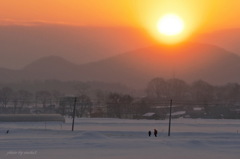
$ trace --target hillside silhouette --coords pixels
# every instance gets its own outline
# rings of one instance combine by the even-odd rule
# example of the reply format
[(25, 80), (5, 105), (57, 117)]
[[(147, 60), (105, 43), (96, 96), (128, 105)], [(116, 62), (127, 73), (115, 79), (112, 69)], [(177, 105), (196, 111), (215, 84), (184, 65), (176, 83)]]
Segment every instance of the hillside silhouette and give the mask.
[(224, 48), (229, 51), (236, 53), (238, 55), (240, 55), (240, 47), (239, 43), (240, 39), (240, 28), (235, 28), (237, 29), (228, 29), (216, 31), (206, 34), (202, 34), (197, 37), (196, 40), (196, 41), (206, 43), (211, 44)]
[(133, 87), (140, 87), (145, 86), (148, 81), (155, 77), (170, 78), (179, 78), (189, 82), (201, 79), (213, 84), (221, 84), (231, 82), (240, 82), (240, 77), (238, 73), (240, 68), (240, 57), (235, 54), (218, 47), (212, 45), (195, 43), (189, 43), (172, 47), (157, 45), (128, 52), (102, 60), (86, 64), (78, 65), (72, 63), (60, 57), (52, 56), (42, 58), (33, 62), (21, 70), (0, 69), (1, 76), (0, 81), (5, 82), (24, 80), (35, 80), (56, 79), (65, 81), (70, 80), (94, 81), (115, 82), (126, 84)]
[[(83, 27), (75, 26), (53, 25), (45, 24), (33, 26), (0, 26), (0, 53), (1, 51), (0, 67), (12, 68), (15, 69), (20, 69), (34, 61), (47, 56), (58, 56), (77, 64), (81, 64), (96, 61), (120, 54), (129, 51), (154, 45), (156, 43), (145, 30), (125, 27)], [(203, 43), (212, 44), (240, 55), (240, 48), (239, 44), (240, 38), (240, 29), (231, 29), (227, 30), (222, 30), (200, 35), (194, 39), (188, 39)]]

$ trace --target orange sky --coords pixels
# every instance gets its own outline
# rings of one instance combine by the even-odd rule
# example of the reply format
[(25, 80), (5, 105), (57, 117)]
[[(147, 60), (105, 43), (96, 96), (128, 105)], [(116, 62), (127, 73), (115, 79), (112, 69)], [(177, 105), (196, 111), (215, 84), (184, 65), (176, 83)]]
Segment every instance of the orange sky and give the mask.
[(145, 28), (152, 34), (156, 33), (155, 26), (160, 16), (166, 13), (171, 12), (175, 13), (181, 16), (186, 23), (186, 31), (185, 36), (197, 31), (201, 31), (208, 32), (214, 30), (219, 30), (225, 28), (233, 28), (240, 27), (239, 12), (240, 0), (0, 0), (0, 24), (7, 24), (11, 23), (18, 24), (27, 24), (33, 22), (60, 23), (73, 25), (110, 26), (122, 26), (141, 27)]

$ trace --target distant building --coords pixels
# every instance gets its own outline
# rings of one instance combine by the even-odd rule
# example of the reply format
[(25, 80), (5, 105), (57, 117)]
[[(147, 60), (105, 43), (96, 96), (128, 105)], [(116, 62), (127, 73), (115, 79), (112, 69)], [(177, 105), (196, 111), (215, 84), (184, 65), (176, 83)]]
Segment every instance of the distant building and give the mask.
[(195, 118), (203, 118), (206, 114), (205, 109), (202, 107), (193, 107), (192, 109), (188, 110), (187, 114), (189, 115), (186, 117)]
[(151, 112), (149, 112), (142, 115), (143, 120), (144, 119), (159, 119), (159, 115), (155, 114), (157, 113)]
[[(171, 113), (172, 118), (177, 118), (184, 117), (186, 115), (186, 111), (179, 111)], [(167, 116), (171, 115), (169, 113), (168, 112)]]

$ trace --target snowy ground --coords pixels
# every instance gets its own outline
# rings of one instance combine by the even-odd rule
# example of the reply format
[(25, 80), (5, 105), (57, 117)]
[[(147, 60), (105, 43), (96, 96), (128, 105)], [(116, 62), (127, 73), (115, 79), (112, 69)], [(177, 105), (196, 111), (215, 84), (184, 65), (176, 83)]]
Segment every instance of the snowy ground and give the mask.
[[(164, 159), (240, 159), (240, 120), (215, 120), (193, 119), (178, 119), (172, 120), (172, 132), (170, 137), (167, 136), (168, 124), (168, 120), (135, 120), (113, 119), (84, 119), (77, 119), (74, 132), (71, 131), (71, 120), (67, 119), (66, 123), (46, 123), (42, 122), (26, 123), (12, 123), (0, 122), (0, 159), (157, 159), (155, 158)], [(147, 132), (156, 128), (159, 132), (159, 137), (148, 137)], [(4, 133), (9, 129), (9, 134)]]

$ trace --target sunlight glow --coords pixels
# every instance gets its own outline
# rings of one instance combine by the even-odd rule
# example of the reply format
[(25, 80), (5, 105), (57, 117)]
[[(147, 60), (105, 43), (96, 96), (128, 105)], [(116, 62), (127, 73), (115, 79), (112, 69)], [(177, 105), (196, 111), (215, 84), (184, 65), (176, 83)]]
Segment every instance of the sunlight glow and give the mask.
[(174, 14), (167, 14), (165, 15), (161, 18), (160, 19), (157, 25), (158, 30), (161, 34), (169, 36), (172, 36), (180, 34), (183, 30), (184, 28), (184, 23), (179, 16), (178, 16)]
[(174, 0), (151, 0), (151, 3), (149, 2), (150, 0), (143, 0), (138, 2), (138, 15), (140, 24), (149, 34), (157, 43), (172, 45), (183, 43), (189, 40), (198, 34), (200, 30), (204, 30), (203, 27), (207, 20), (206, 16), (210, 17), (208, 14), (211, 8), (211, 5), (206, 5), (206, 2), (204, 1), (197, 3), (194, 1), (188, 1), (188, 3), (183, 3), (182, 1)]

